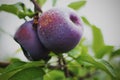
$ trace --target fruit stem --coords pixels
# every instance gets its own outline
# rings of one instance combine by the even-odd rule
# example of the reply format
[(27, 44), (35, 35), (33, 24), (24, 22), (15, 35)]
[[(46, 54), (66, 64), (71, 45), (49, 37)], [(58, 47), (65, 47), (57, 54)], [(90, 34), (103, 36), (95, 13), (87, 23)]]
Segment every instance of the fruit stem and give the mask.
[(31, 0), (32, 4), (33, 3), (35, 7), (35, 12), (41, 12), (42, 14), (42, 10), (41, 7), (37, 4), (35, 0)]
[(38, 25), (39, 13), (36, 13), (34, 16), (33, 22), (33, 26), (36, 31)]
[(43, 13), (42, 12), (42, 9), (41, 8), (37, 3), (35, 0), (31, 0), (31, 1), (34, 5), (35, 9), (34, 7), (35, 11), (35, 13), (33, 22), (33, 26), (35, 30), (37, 29), (39, 16), (39, 12)]

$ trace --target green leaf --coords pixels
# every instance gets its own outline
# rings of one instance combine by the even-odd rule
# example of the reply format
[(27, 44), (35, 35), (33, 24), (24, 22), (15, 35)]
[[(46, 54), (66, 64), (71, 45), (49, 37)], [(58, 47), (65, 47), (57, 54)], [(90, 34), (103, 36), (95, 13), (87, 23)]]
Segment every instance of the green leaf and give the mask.
[(92, 65), (93, 66), (104, 71), (114, 78), (116, 77), (115, 71), (111, 65), (106, 61), (99, 59), (97, 59), (93, 57), (88, 54), (88, 47), (81, 44), (81, 49), (82, 47), (81, 51), (82, 49), (81, 56), (80, 54), (77, 58), (70, 54), (67, 55), (70, 57), (79, 63), (80, 63), (80, 64), (85, 62)]
[(13, 62), (5, 68), (4, 73), (3, 74), (16, 70), (21, 66), (25, 65), (26, 63), (27, 62), (19, 61), (15, 61)]
[(81, 67), (81, 63), (80, 65), (79, 63), (74, 61), (75, 62), (71, 62), (67, 65), (68, 69), (68, 71), (69, 69), (71, 73), (72, 71), (72, 74), (76, 76), (76, 77), (83, 76), (88, 72), (86, 69), (86, 68)]
[(83, 50), (83, 46), (82, 48), (83, 42), (85, 41), (85, 37), (84, 39), (83, 37), (76, 47), (68, 52), (66, 53), (70, 55), (70, 56), (74, 56), (74, 58), (76, 58), (81, 55), (81, 54)]
[(19, 48), (14, 52), (17, 53), (18, 53), (22, 51), (22, 50), (23, 49)]
[(97, 58), (101, 58), (107, 53), (111, 53), (112, 52), (114, 47), (112, 46), (110, 46), (106, 45), (108, 46), (103, 46), (99, 51), (96, 56)]
[(91, 26), (90, 22), (86, 19), (88, 18), (86, 18), (83, 16), (81, 17), (83, 22), (88, 26)]
[(4, 70), (4, 69), (0, 67), (0, 75)]
[(36, 67), (45, 65), (44, 64), (44, 63), (40, 61), (29, 62), (27, 63), (23, 62), (19, 61), (21, 62), (16, 62), (10, 65), (5, 69), (4, 73), (6, 73), (16, 70), (23, 69), (31, 67)]
[(105, 45), (102, 33), (100, 29), (94, 25), (93, 25), (88, 21), (86, 17), (83, 16), (81, 17), (84, 23), (92, 29), (93, 40), (92, 44), (93, 43), (92, 45), (94, 53), (95, 53), (95, 57), (100, 58), (101, 58), (107, 53), (113, 51), (114, 46), (113, 48), (113, 46)]
[[(13, 59), (12, 62), (4, 71), (0, 76), (0, 80), (8, 80), (8, 78), (15, 74), (15, 73), (24, 69), (30, 68), (33, 67), (43, 66), (44, 64), (44, 62), (42, 61), (35, 61), (26, 63), (26, 62), (21, 61), (17, 59)], [(6, 77), (4, 76), (8, 75), (8, 77)]]
[(17, 16), (21, 19), (26, 17), (27, 16), (31, 18), (32, 16), (33, 18), (34, 13), (35, 12), (33, 12), (29, 9), (27, 9), (23, 3), (19, 2), (15, 4), (2, 4), (0, 7), (0, 11), (3, 11), (11, 13)]
[(94, 25), (92, 25), (91, 28), (92, 28), (93, 40), (93, 44), (92, 44), (94, 52), (96, 53), (95, 55), (97, 58), (98, 53), (100, 50), (105, 44), (104, 43), (103, 36), (101, 30)]
[(83, 7), (86, 3), (86, 1), (75, 1), (77, 2), (73, 2), (68, 5), (68, 7), (69, 7), (75, 10), (78, 10)]
[(36, 0), (37, 3), (42, 7), (45, 3), (47, 0)]
[(52, 6), (55, 6), (57, 2), (57, 0), (52, 0)]
[(43, 70), (39, 67), (34, 67), (30, 68), (24, 69), (18, 72), (10, 78), (7, 80), (35, 80), (39, 78), (39, 80), (43, 80), (43, 75), (45, 74)]
[(110, 56), (110, 58), (112, 58), (116, 56), (120, 56), (120, 49), (113, 51)]
[(63, 72), (58, 70), (55, 70), (51, 71), (45, 74), (47, 75), (44, 76), (44, 80), (65, 80), (65, 77)]
[(93, 48), (94, 51), (96, 56), (98, 55), (96, 54), (100, 55), (98, 54), (101, 49), (105, 46), (102, 33), (100, 29), (94, 25), (90, 25), (92, 24), (83, 16), (82, 15), (82, 19), (85, 24), (89, 26), (92, 30), (93, 40), (92, 44)]
[(76, 58), (81, 55), (81, 50), (82, 52), (81, 47), (79, 43), (76, 47), (67, 53), (68, 54), (75, 57)]
[(113, 68), (107, 61), (99, 59), (96, 59), (92, 57), (88, 54), (86, 53), (81, 53), (83, 54), (79, 57), (77, 59), (78, 63), (80, 60), (87, 62), (91, 64), (95, 67), (104, 71), (114, 78), (116, 77), (115, 72), (115, 70)]

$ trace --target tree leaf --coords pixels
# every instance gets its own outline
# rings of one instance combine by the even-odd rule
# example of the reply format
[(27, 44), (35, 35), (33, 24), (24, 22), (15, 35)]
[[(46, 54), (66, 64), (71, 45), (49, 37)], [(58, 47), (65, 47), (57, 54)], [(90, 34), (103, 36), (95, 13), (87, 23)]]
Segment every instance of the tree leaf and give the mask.
[(19, 48), (14, 52), (17, 53), (18, 53), (22, 51), (22, 50), (23, 49)]
[(40, 6), (42, 7), (44, 5), (47, 0), (36, 0), (36, 1), (39, 5)]
[(0, 80), (8, 80), (9, 78), (10, 77), (15, 74), (18, 70), (16, 68), (25, 64), (25, 62), (20, 61), (17, 59), (13, 59), (13, 63), (12, 61), (11, 64), (7, 66), (1, 74), (0, 76)]
[(120, 49), (113, 51), (110, 56), (110, 59), (116, 56), (120, 56)]
[(94, 52), (95, 52), (95, 53), (96, 58), (100, 50), (105, 44), (104, 43), (103, 36), (101, 30), (94, 25), (90, 26), (92, 27), (93, 41), (93, 44), (92, 44)]
[(84, 63), (85, 62), (90, 64), (97, 68), (102, 70), (109, 74), (111, 77), (115, 78), (116, 76), (115, 71), (111, 65), (106, 61), (101, 59), (97, 59), (93, 57), (88, 54), (88, 47), (83, 45), (83, 44), (80, 45), (82, 49), (81, 48), (82, 52), (81, 50), (81, 56), (80, 54), (78, 58), (77, 56), (77, 58), (70, 54), (67, 55), (76, 61), (81, 64), (83, 62)]
[[(30, 68), (33, 67), (38, 67), (39, 65), (39, 67), (44, 65), (44, 62), (42, 61), (35, 61), (26, 63), (26, 62), (21, 61), (17, 59), (13, 59), (12, 61), (13, 61), (7, 68), (6, 67), (4, 71), (0, 76), (0, 80), (8, 80), (8, 78), (15, 74), (15, 73), (24, 69)], [(4, 76), (8, 75), (7, 76), (7, 77)]]
[(111, 53), (112, 52), (114, 47), (112, 46), (111, 46), (105, 45), (107, 46), (103, 46), (98, 52), (96, 56), (97, 58), (101, 58), (107, 53)]
[(11, 5), (7, 4), (2, 4), (0, 7), (0, 11), (3, 11), (11, 13), (17, 16), (21, 19), (26, 17), (27, 16), (31, 18), (32, 16), (33, 18), (34, 12), (30, 11), (32, 10), (26, 8), (24, 4), (20, 2), (19, 2), (15, 4), (9, 4)]
[(63, 72), (58, 70), (55, 70), (51, 71), (45, 74), (47, 75), (44, 76), (44, 80), (65, 80), (65, 77)]
[(20, 61), (15, 61), (13, 62), (5, 68), (4, 73), (3, 74), (13, 71), (19, 69), (17, 68), (26, 64), (26, 62)]
[(43, 75), (45, 74), (43, 70), (39, 67), (34, 67), (30, 68), (24, 69), (18, 72), (10, 78), (7, 80), (35, 80), (39, 78), (39, 80), (43, 80)]
[(80, 60), (87, 62), (91, 64), (95, 67), (104, 71), (110, 75), (111, 75), (111, 77), (115, 78), (116, 76), (115, 71), (111, 65), (106, 61), (101, 59), (96, 59), (92, 57), (88, 54), (86, 53), (82, 53), (82, 55), (77, 58), (78, 63)]
[(55, 6), (57, 2), (57, 0), (52, 0), (52, 6)]
[(85, 38), (82, 38), (76, 47), (68, 52), (67, 53), (68, 55), (73, 56), (75, 57), (73, 58), (76, 58), (81, 55), (82, 51), (83, 51), (83, 47), (82, 46), (85, 40)]
[(91, 26), (90, 22), (88, 21), (86, 17), (83, 16), (81, 17), (83, 22), (88, 26)]
[(73, 2), (68, 5), (68, 7), (69, 7), (75, 10), (78, 10), (83, 7), (86, 3), (86, 1), (75, 1), (77, 2)]
[(100, 58), (101, 58), (107, 53), (113, 51), (114, 46), (113, 48), (113, 46), (105, 45), (102, 33), (100, 29), (94, 25), (93, 25), (88, 21), (86, 17), (83, 16), (81, 17), (84, 23), (92, 29), (93, 40), (92, 44), (93, 50), (95, 54), (95, 57)]
[(94, 52), (95, 52), (95, 56), (97, 56), (98, 52), (99, 54), (100, 49), (104, 47), (105, 46), (102, 33), (100, 29), (94, 25), (93, 25), (83, 16), (82, 15), (82, 19), (85, 24), (89, 26), (92, 30), (93, 40), (92, 44)]

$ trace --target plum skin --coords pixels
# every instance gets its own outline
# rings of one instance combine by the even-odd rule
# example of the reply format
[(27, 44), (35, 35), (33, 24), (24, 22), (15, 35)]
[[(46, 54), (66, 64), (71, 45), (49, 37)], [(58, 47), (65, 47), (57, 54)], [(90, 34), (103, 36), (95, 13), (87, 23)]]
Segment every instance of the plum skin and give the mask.
[(26, 57), (30, 60), (35, 60), (33, 61), (42, 60), (40, 59), (48, 60), (50, 57), (48, 55), (50, 51), (45, 48), (40, 41), (38, 37), (36, 29), (32, 26), (33, 22), (34, 21), (28, 21), (26, 22), (20, 26), (20, 27), (16, 32), (14, 38), (20, 45), (23, 50), (24, 53)]
[(43, 45), (48, 49), (56, 53), (64, 53), (69, 51), (75, 47), (77, 45), (81, 38), (83, 33), (83, 28), (81, 22), (81, 21), (78, 17), (76, 13), (72, 10), (68, 8), (54, 8), (52, 9), (51, 9), (45, 12), (40, 16), (39, 21), (39, 25), (37, 31), (38, 29), (38, 35)]

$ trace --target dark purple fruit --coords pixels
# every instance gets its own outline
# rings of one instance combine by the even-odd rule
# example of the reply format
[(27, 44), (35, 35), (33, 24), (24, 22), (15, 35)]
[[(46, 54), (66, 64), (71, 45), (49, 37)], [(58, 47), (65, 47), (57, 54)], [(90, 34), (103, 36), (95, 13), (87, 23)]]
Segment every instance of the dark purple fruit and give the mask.
[(52, 9), (51, 9), (45, 12), (40, 16), (39, 21), (38, 31), (38, 35), (43, 45), (48, 49), (56, 53), (62, 53), (67, 52), (72, 49), (77, 45), (81, 38), (83, 33), (83, 29), (80, 18), (77, 15), (74, 11), (68, 8), (54, 8)]
[(49, 52), (41, 43), (38, 37), (36, 30), (32, 25), (33, 25), (33, 21), (30, 21), (26, 22), (20, 26), (20, 27), (15, 34), (14, 38), (20, 45), (23, 50), (24, 53), (26, 57), (30, 60), (42, 60), (40, 59), (48, 60), (49, 58), (48, 53), (49, 55)]

